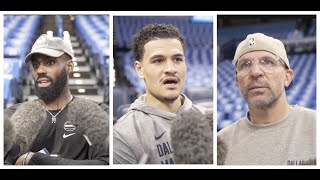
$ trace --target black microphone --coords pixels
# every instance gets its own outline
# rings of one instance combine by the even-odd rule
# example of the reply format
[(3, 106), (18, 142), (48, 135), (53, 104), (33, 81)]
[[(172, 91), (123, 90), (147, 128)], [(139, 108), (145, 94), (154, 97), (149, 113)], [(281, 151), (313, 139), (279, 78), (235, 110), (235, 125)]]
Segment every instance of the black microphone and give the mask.
[(223, 165), (225, 164), (225, 160), (227, 155), (227, 146), (223, 140), (218, 136), (217, 139), (217, 164), (219, 165)]
[(190, 111), (179, 114), (174, 118), (172, 125), (170, 134), (174, 157), (174, 162), (177, 164), (213, 164), (213, 130), (212, 124), (213, 120), (212, 111), (208, 111), (203, 113), (199, 110), (195, 109)]
[(14, 143), (16, 134), (16, 132), (15, 128), (13, 124), (10, 120), (8, 116), (4, 115), (4, 158), (6, 155), (12, 147)]

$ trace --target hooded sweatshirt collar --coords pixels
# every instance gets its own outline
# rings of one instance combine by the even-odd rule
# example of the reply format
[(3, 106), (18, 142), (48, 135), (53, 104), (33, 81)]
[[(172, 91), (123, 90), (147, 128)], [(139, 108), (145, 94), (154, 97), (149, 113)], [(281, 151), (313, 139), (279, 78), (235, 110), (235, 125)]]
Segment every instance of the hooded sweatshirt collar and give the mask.
[(187, 98), (184, 94), (181, 94), (182, 98), (182, 106), (178, 108), (176, 112), (170, 112), (159, 109), (158, 108), (147, 105), (145, 101), (146, 97), (146, 94), (144, 94), (142, 95), (134, 101), (134, 103), (130, 106), (129, 110), (137, 110), (143, 112), (147, 114), (150, 114), (162, 117), (166, 119), (171, 119), (175, 117), (176, 115), (182, 112), (190, 110), (192, 106), (192, 104), (191, 100)]

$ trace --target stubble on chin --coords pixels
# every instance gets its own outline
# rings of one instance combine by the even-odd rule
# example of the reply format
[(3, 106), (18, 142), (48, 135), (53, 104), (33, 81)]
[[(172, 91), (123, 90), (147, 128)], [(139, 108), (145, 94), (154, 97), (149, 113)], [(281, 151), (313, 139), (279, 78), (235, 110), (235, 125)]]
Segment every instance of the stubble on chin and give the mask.
[[(266, 110), (273, 106), (278, 100), (281, 96), (284, 91), (285, 90), (280, 88), (282, 87), (280, 87), (274, 91), (272, 91), (269, 89), (263, 94), (256, 94), (250, 95), (248, 90), (245, 92), (245, 96), (244, 97), (249, 106), (253, 107), (260, 110)], [(264, 98), (262, 97), (257, 97), (260, 96), (264, 96)]]

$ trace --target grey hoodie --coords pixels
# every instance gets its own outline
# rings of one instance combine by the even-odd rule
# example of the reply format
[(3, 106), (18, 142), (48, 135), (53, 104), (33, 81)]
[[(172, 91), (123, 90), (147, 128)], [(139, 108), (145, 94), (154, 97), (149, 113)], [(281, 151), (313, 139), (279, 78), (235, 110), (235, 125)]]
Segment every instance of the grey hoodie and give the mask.
[(224, 142), (227, 147), (227, 151), (224, 164), (227, 165), (298, 165), (315, 164), (316, 154), (316, 144), (317, 140), (316, 131), (316, 111), (299, 106), (294, 106), (293, 110), (284, 118), (272, 124), (258, 125), (251, 123), (247, 115), (231, 125), (219, 131), (218, 136)]
[(182, 94), (183, 98), (183, 105), (174, 113), (164, 111), (154, 107), (148, 106), (145, 102), (146, 95), (141, 96), (130, 106), (129, 111), (118, 120), (114, 126), (113, 135), (113, 164), (136, 164), (140, 163), (155, 164), (174, 164), (173, 155), (173, 150), (171, 145), (170, 130), (172, 121), (176, 116), (178, 114), (195, 109), (199, 110), (205, 114), (205, 109), (194, 105), (192, 103), (186, 96)]

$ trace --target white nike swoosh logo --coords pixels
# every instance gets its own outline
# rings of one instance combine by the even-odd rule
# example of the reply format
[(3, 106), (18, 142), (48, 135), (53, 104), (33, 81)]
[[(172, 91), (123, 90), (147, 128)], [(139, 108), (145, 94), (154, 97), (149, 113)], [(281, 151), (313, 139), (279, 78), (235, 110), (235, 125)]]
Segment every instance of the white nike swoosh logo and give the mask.
[(66, 138), (75, 134), (77, 133), (65, 134), (64, 132), (63, 137), (64, 138)]

